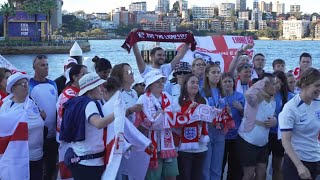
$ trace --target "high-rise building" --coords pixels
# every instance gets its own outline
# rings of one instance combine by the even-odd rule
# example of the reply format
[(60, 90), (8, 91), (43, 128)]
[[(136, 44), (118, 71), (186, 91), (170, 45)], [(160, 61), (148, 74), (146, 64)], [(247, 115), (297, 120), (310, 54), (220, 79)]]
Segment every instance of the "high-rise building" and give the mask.
[(169, 12), (170, 8), (170, 0), (158, 0), (157, 7), (157, 12), (160, 14), (165, 14)]
[(219, 16), (222, 17), (230, 17), (234, 15), (233, 12), (234, 14), (235, 8), (235, 4), (233, 3), (221, 3), (219, 7)]
[(271, 1), (270, 3), (266, 3), (265, 6), (265, 12), (273, 12), (273, 5)]
[(301, 9), (301, 5), (290, 5), (290, 13), (297, 13), (302, 11), (300, 11)]
[(246, 6), (246, 0), (237, 0), (236, 3), (236, 10), (239, 11), (245, 11), (247, 7)]
[(253, 5), (253, 9), (259, 9), (259, 4), (258, 0), (254, 0)]
[(266, 3), (263, 1), (261, 1), (260, 4), (260, 11), (265, 12), (266, 10)]
[(283, 3), (279, 3), (279, 1), (277, 1), (277, 7), (276, 5), (277, 9), (276, 8), (277, 15), (281, 14), (285, 14), (285, 4)]
[(145, 1), (141, 2), (132, 2), (129, 6), (129, 11), (132, 12), (146, 12), (147, 10), (147, 5)]
[(261, 21), (262, 19), (262, 12), (258, 9), (254, 9), (252, 12), (252, 18), (251, 16), (252, 19), (250, 20), (257, 21)]
[(240, 11), (239, 14), (238, 19), (243, 20), (249, 20), (249, 11)]
[(183, 0), (179, 0), (179, 7), (181, 15), (182, 13), (183, 12), (188, 10), (188, 1)]

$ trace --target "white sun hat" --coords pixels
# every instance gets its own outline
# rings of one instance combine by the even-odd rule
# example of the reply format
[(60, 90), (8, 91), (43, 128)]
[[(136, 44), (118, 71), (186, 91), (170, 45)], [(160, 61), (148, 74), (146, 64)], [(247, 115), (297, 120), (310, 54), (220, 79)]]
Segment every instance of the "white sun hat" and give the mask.
[(146, 86), (145, 87), (146, 90), (148, 87), (149, 86), (153, 83), (162, 78), (165, 78), (166, 80), (166, 76), (164, 76), (160, 70), (152, 70), (147, 73), (146, 74), (144, 77)]
[(69, 57), (66, 59), (65, 58), (64, 65), (65, 66), (67, 66), (72, 63), (77, 64), (78, 64), (77, 60), (73, 58)]
[(92, 72), (83, 76), (79, 81), (80, 89), (79, 96), (83, 95), (84, 94), (88, 91), (93, 89), (97, 87), (107, 81), (102, 79), (101, 79), (97, 73), (93, 72)]
[(20, 73), (22, 72), (18, 72), (10, 76), (9, 77), (7, 81), (6, 91), (9, 93), (12, 93), (12, 88), (16, 82), (22, 79), (27, 79), (29, 82), (30, 77), (28, 75), (24, 74)]

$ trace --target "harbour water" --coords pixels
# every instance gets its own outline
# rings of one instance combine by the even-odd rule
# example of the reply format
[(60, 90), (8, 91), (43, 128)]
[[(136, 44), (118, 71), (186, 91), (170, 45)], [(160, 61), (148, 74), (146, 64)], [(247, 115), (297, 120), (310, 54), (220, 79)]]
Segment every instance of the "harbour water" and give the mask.
[[(299, 61), (299, 57), (302, 52), (307, 52), (311, 54), (313, 58), (313, 66), (319, 68), (320, 68), (320, 41), (281, 41), (273, 40), (275, 41), (255, 40), (254, 52), (257, 53), (262, 52), (266, 57), (266, 70), (271, 72), (272, 68), (272, 60), (279, 58), (284, 59), (286, 62), (287, 70), (297, 67)], [(125, 62), (130, 64), (135, 72), (137, 72), (137, 67), (133, 53), (128, 54), (121, 46), (125, 40), (94, 40), (90, 41), (91, 47), (91, 51), (83, 54), (86, 60), (85, 61), (89, 60), (96, 55), (106, 58), (111, 61), (112, 65)], [(68, 54), (52, 54), (48, 55), (49, 65), (49, 78), (54, 79), (63, 73), (63, 64), (64, 60), (68, 57)], [(4, 57), (10, 61), (13, 65), (29, 74), (33, 74), (32, 64), (32, 60), (35, 55), (4, 55)], [(170, 43), (162, 43), (161, 46), (167, 48), (174, 48), (174, 44)], [(148, 44), (143, 42), (139, 44), (141, 49), (142, 44), (145, 48), (153, 46), (152, 44)]]

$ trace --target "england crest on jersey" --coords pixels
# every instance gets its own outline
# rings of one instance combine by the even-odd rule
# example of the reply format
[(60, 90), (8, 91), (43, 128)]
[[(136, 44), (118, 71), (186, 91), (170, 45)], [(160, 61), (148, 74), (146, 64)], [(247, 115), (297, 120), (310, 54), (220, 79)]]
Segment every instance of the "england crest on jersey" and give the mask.
[(184, 132), (184, 137), (189, 140), (192, 140), (196, 138), (197, 136), (197, 127), (185, 127)]
[(315, 113), (317, 121), (318, 120), (320, 120), (320, 111), (316, 111)]

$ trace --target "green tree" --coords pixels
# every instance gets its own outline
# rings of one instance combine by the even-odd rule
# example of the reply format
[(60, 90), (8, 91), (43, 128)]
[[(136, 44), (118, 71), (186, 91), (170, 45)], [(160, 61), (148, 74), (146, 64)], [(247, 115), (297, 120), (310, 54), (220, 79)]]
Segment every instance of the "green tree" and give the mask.
[(45, 12), (44, 3), (43, 5), (44, 0), (26, 0), (23, 5), (23, 10), (25, 10), (29, 15), (34, 16), (35, 20), (35, 29), (34, 33), (35, 35), (35, 39), (37, 39), (38, 35), (38, 15), (41, 14), (45, 14)]
[(180, 8), (179, 1), (176, 1), (173, 5), (172, 11), (174, 11), (179, 12), (180, 10)]
[(1, 4), (0, 9), (0, 14), (4, 16), (5, 20), (6, 27), (5, 30), (5, 37), (7, 41), (8, 39), (8, 32), (9, 26), (8, 28), (9, 23), (8, 20), (9, 16), (14, 15), (15, 13), (14, 7), (12, 3), (3, 3), (5, 4)]
[(80, 32), (85, 32), (89, 29), (91, 25), (89, 21), (87, 20), (83, 20), (79, 19), (75, 16), (71, 14), (67, 14), (62, 16), (62, 24), (63, 34), (72, 34), (74, 35), (77, 31)]

